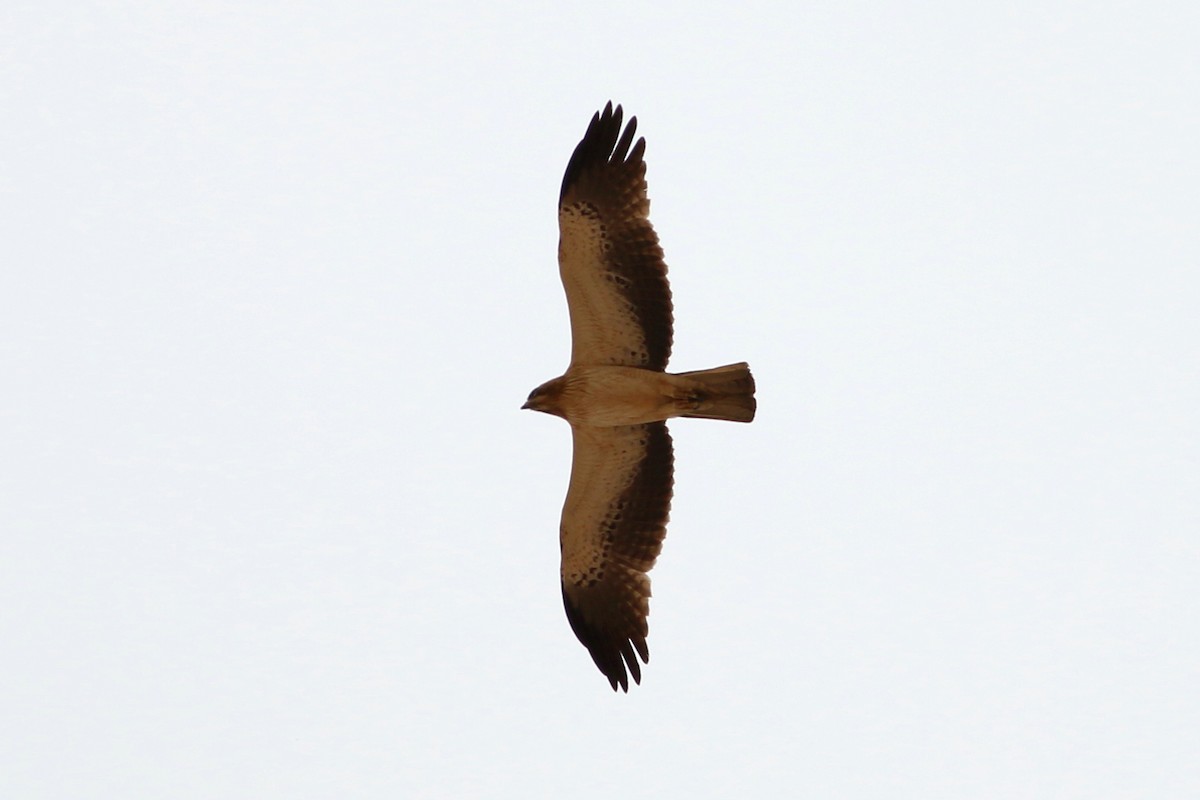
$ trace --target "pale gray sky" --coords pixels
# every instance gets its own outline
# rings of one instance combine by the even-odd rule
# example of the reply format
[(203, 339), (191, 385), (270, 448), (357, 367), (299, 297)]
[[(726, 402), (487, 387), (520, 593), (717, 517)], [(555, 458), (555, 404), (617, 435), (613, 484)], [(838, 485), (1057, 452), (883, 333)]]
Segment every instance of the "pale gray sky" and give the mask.
[[(1194, 797), (1200, 794), (1200, 236), (1200, 14), (1192, 3), (744, 3), (722, 10), (675, 3), (530, 4), (288, 3), (6, 3), (0, 11), (0, 376), (0, 641), (0, 797), (18, 798), (818, 797), (861, 798)], [(748, 359), (759, 381), (760, 416), (752, 426), (676, 421), (676, 498), (652, 605), (649, 665), (641, 686), (615, 696), (566, 625), (558, 592), (557, 525), (569, 469), (570, 433), (560, 420), (517, 410), (530, 389), (563, 369), (570, 344), (555, 260), (555, 203), (563, 168), (591, 115), (610, 98), (640, 118), (654, 213), (674, 282), (678, 371)]]

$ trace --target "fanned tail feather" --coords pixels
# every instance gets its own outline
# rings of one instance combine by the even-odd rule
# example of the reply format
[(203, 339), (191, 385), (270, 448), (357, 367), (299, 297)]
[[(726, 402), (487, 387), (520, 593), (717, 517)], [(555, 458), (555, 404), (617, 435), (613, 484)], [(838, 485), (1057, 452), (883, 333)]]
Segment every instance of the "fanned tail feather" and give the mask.
[(692, 384), (694, 406), (681, 416), (687, 417), (715, 419), (742, 422), (750, 422), (754, 419), (756, 410), (755, 383), (747, 363), (741, 362), (700, 371), (679, 373), (678, 377), (689, 378)]

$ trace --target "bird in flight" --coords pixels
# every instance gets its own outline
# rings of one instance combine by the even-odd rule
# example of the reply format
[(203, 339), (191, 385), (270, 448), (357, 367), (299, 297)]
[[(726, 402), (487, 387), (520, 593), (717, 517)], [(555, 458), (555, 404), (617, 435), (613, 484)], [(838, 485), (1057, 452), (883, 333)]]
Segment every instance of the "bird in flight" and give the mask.
[(572, 337), (571, 361), (565, 373), (533, 390), (523, 407), (563, 417), (570, 424), (573, 438), (572, 469), (560, 527), (562, 599), (571, 628), (613, 688), (628, 691), (628, 675), (640, 684), (640, 661), (648, 663), (649, 570), (654, 566), (665, 536), (673, 484), (673, 448), (664, 420), (678, 416), (748, 422), (756, 416), (755, 383), (746, 362), (676, 374), (665, 372), (673, 338), (672, 304), (662, 249), (649, 220), (643, 137), (634, 142), (636, 117), (622, 130), (622, 107), (609, 104), (595, 115), (567, 164), (559, 199), (559, 272), (567, 297)]

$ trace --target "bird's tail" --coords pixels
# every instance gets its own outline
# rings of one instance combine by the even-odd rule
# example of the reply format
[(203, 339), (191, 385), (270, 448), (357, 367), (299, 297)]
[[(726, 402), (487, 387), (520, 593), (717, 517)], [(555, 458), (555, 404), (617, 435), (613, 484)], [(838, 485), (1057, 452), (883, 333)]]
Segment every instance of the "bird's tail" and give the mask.
[(753, 421), (756, 412), (755, 383), (747, 363), (742, 362), (704, 370), (680, 373), (676, 376), (688, 379), (689, 401), (687, 409), (681, 416), (744, 422)]

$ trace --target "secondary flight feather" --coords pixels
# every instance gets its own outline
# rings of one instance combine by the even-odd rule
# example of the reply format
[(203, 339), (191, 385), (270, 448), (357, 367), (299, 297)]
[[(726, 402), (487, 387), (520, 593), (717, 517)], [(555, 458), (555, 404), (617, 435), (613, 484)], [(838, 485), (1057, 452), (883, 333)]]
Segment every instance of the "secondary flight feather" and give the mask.
[(649, 572), (660, 553), (666, 532), (673, 486), (673, 448), (665, 420), (678, 416), (751, 422), (756, 412), (755, 383), (746, 362), (676, 375), (665, 372), (673, 339), (673, 309), (663, 252), (649, 219), (644, 138), (635, 140), (636, 117), (622, 128), (622, 107), (609, 105), (595, 115), (567, 164), (559, 200), (559, 272), (567, 297), (572, 337), (571, 361), (565, 373), (533, 390), (523, 407), (556, 415), (570, 422), (573, 439), (572, 470), (560, 527), (562, 597), (570, 626), (614, 689), (628, 690), (629, 677), (640, 684), (642, 663), (648, 663)]

